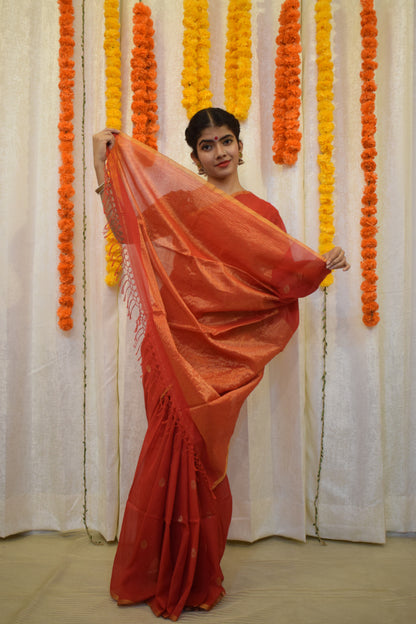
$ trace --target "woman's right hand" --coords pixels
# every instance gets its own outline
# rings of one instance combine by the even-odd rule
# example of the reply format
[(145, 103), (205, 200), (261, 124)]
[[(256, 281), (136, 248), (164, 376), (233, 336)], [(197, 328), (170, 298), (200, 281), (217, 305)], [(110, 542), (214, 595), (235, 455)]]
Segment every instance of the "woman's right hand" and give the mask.
[(115, 142), (115, 135), (119, 133), (118, 130), (111, 128), (105, 128), (105, 129), (97, 133), (93, 137), (93, 149), (94, 165), (97, 177), (98, 184), (101, 184), (104, 180), (104, 166), (107, 154), (107, 149), (108, 147), (112, 148)]

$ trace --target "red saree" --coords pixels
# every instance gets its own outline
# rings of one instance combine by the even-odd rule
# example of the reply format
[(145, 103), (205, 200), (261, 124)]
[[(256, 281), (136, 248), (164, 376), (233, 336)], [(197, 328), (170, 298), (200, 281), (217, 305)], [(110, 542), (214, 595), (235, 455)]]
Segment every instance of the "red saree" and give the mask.
[(298, 325), (298, 299), (314, 291), (327, 273), (323, 259), (268, 220), (241, 203), (256, 201), (256, 197), (231, 198), (154, 150), (120, 133), (108, 158), (104, 199), (107, 218), (117, 239), (123, 243), (126, 295), (130, 309), (136, 308), (138, 337), (142, 337), (141, 360), (148, 427), (126, 508), (111, 580), (111, 594), (121, 605), (147, 601), (155, 613), (175, 621), (185, 607), (210, 609), (224, 593), (220, 563), (224, 550), (231, 514), (231, 499), (226, 472), (228, 447), (242, 402), (261, 379), (265, 364), (285, 346)]

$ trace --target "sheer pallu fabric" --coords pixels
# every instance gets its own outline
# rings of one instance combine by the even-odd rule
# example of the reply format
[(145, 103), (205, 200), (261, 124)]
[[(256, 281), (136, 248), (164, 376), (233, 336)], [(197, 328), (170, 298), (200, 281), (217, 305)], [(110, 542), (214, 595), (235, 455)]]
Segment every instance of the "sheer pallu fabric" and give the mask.
[(126, 507), (111, 579), (111, 595), (121, 604), (147, 602), (156, 614), (175, 620), (185, 608), (210, 609), (224, 594), (221, 565), (231, 514), (231, 499), (226, 472), (229, 444), (242, 403), (262, 377), (265, 364), (285, 347), (298, 325), (298, 299), (314, 291), (328, 272), (321, 257), (243, 204), (156, 151), (120, 133), (107, 159), (104, 201), (107, 219), (118, 241), (123, 244), (124, 286), (130, 311), (136, 315), (148, 427)]

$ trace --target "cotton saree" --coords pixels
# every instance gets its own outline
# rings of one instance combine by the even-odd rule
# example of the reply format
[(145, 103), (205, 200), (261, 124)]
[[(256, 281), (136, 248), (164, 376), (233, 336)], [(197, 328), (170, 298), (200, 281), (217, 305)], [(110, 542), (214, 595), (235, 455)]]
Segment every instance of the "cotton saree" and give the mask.
[(175, 621), (186, 608), (210, 609), (225, 594), (220, 563), (224, 551), (231, 514), (231, 497), (226, 473), (229, 444), (242, 403), (260, 380), (266, 363), (284, 348), (298, 326), (298, 299), (315, 291), (328, 271), (322, 258), (269, 220), (244, 203), (254, 203), (248, 196), (230, 197), (165, 156), (120, 133), (106, 161), (105, 214), (117, 239), (123, 246), (124, 287), (130, 312), (135, 315), (148, 427), (126, 507), (111, 579), (111, 594), (120, 605), (147, 601), (155, 613)]

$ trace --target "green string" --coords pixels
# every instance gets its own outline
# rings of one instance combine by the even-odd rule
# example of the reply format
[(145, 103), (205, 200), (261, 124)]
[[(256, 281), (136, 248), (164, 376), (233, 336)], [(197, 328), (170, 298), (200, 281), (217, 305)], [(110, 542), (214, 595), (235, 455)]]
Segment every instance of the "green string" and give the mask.
[(86, 103), (85, 59), (85, 0), (82, 0), (81, 8), (82, 12), (81, 51), (82, 83), (82, 91), (83, 95), (82, 106), (82, 120), (81, 124), (82, 146), (82, 199), (83, 203), (82, 224), (82, 256), (83, 320), (83, 349), (82, 353), (83, 357), (83, 523), (87, 534), (90, 540), (94, 544), (100, 544), (103, 542), (94, 540), (87, 522), (87, 469), (86, 465), (87, 455), (87, 290), (86, 267), (87, 214), (86, 209), (86, 185), (85, 181), (86, 171), (85, 123)]
[(82, 20), (81, 45), (82, 89), (83, 87), (82, 116), (81, 132), (82, 136), (82, 196), (83, 200), (82, 229), (82, 243), (83, 247), (82, 266), (83, 306), (83, 408), (83, 485), (84, 489), (83, 504), (83, 523), (89, 538), (91, 538), (87, 523), (87, 486), (86, 463), (86, 453), (87, 449), (86, 438), (86, 423), (87, 385), (87, 335), (86, 331), (87, 321), (86, 298), (86, 198), (85, 177), (86, 165), (85, 142), (85, 101), (86, 97), (85, 88), (85, 42), (84, 38), (85, 34), (85, 0), (82, 0)]
[(319, 462), (316, 480), (316, 493), (314, 501), (314, 509), (315, 513), (313, 526), (315, 527), (315, 534), (321, 544), (325, 544), (320, 535), (318, 518), (319, 512), (319, 504), (320, 484), (321, 474), (324, 456), (324, 441), (326, 394), (326, 381), (327, 371), (326, 367), (327, 353), (327, 286), (323, 288), (324, 295), (323, 302), (322, 319), (323, 341), (323, 372), (321, 380), (322, 384), (321, 396), (322, 398), (321, 421), (321, 428), (320, 451)]

